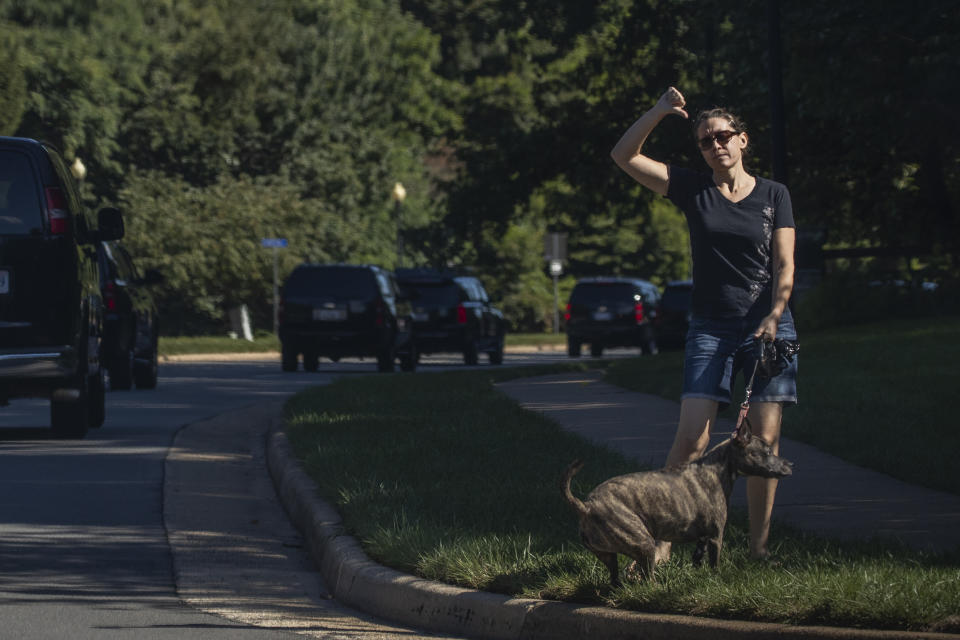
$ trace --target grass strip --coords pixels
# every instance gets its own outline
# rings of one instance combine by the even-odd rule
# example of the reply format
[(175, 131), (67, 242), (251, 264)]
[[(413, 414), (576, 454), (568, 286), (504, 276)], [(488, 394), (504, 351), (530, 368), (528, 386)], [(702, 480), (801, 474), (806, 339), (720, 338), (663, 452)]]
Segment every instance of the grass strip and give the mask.
[[(612, 451), (590, 444), (537, 414), (523, 410), (493, 388), (493, 382), (511, 376), (540, 374), (556, 368), (534, 370), (506, 369), (350, 378), (300, 393), (287, 406), (288, 431), (294, 448), (325, 498), (339, 510), (348, 529), (378, 562), (424, 577), (492, 592), (597, 604), (646, 611), (777, 622), (893, 629), (960, 631), (960, 558), (955, 555), (932, 555), (879, 544), (840, 544), (777, 525), (774, 550), (783, 564), (776, 568), (748, 559), (745, 515), (734, 510), (717, 572), (690, 566), (690, 545), (681, 545), (673, 559), (659, 570), (655, 581), (610, 590), (605, 569), (578, 542), (575, 518), (557, 491), (560, 473), (573, 458), (585, 458), (586, 466), (573, 483), (579, 496), (609, 476), (634, 470), (636, 465)], [(667, 358), (640, 358), (658, 368)], [(573, 363), (566, 370), (586, 367), (588, 363)]]
[(242, 339), (235, 339), (228, 336), (186, 336), (170, 337), (160, 336), (158, 344), (158, 353), (162, 356), (193, 354), (248, 353), (258, 353), (279, 351), (279, 342), (274, 334), (257, 334), (253, 342)]
[[(279, 340), (274, 334), (258, 332), (253, 342), (242, 339), (235, 339), (228, 336), (194, 336), (160, 337), (158, 348), (160, 356), (192, 354), (245, 353), (255, 353), (279, 351), (280, 347)], [(532, 333), (514, 334), (507, 333), (506, 346), (542, 346), (565, 345), (565, 334)]]

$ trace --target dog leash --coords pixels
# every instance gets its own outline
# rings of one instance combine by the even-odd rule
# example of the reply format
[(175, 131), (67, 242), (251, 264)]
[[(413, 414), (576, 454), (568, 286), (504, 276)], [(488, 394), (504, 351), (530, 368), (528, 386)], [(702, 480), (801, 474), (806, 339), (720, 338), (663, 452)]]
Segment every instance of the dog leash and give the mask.
[(744, 422), (749, 426), (749, 422), (746, 418), (749, 409), (753, 383), (758, 372), (761, 371), (764, 377), (771, 378), (780, 374), (788, 365), (799, 350), (799, 343), (794, 340), (778, 339), (771, 342), (765, 342), (760, 338), (755, 338), (755, 346), (757, 353), (752, 374), (746, 386), (745, 399), (741, 404), (739, 414), (734, 432), (734, 436), (740, 433)]
[(740, 405), (740, 410), (734, 431), (734, 435), (739, 434), (750, 407), (750, 398), (752, 391), (752, 387), (759, 363), (758, 361), (755, 365), (749, 381), (746, 387), (744, 400)]
[(740, 433), (750, 407), (750, 398), (754, 381), (763, 353), (763, 346), (761, 341), (757, 338), (756, 343), (758, 346), (758, 353), (753, 370), (745, 389), (745, 398), (741, 404), (739, 414), (733, 434), (735, 436)]

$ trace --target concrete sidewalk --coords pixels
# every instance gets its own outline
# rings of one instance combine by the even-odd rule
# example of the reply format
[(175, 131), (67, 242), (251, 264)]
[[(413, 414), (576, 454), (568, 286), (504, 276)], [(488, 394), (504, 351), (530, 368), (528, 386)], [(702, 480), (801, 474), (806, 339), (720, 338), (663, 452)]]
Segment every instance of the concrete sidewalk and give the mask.
[[(873, 471), (854, 466), (805, 444), (782, 438), (781, 454), (794, 463), (794, 475), (780, 482), (773, 517), (802, 529), (837, 538), (865, 540), (894, 539), (914, 548), (932, 551), (952, 551), (960, 545), (960, 497), (911, 485)], [(662, 466), (672, 442), (679, 415), (678, 403), (656, 396), (629, 391), (602, 382), (600, 372), (518, 379), (498, 385), (499, 389), (529, 410), (540, 412), (570, 430), (655, 468)], [(720, 419), (714, 437), (715, 442), (727, 437), (733, 429), (733, 421)], [(731, 504), (745, 506), (745, 482), (737, 482)], [(789, 408), (784, 419), (789, 421)]]

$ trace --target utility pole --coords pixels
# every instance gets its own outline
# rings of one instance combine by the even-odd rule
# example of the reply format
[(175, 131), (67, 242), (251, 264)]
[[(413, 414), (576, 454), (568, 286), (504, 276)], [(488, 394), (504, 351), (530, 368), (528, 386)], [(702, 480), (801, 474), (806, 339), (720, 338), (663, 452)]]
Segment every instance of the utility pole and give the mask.
[(288, 246), (288, 240), (285, 238), (263, 238), (261, 241), (261, 247), (272, 249), (273, 265), (273, 330), (275, 335), (278, 331), (279, 319), (279, 287), (278, 250)]
[(391, 192), (391, 197), (395, 203), (396, 242), (396, 267), (402, 267), (404, 250), (403, 246), (402, 229), (402, 205), (406, 195), (406, 191), (404, 187), (400, 182), (396, 182)]

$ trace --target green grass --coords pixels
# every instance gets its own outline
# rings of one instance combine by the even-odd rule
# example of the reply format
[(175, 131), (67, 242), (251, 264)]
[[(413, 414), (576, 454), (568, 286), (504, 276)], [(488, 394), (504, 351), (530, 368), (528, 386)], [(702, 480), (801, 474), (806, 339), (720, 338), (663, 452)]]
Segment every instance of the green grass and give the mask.
[(506, 346), (541, 346), (566, 345), (566, 333), (519, 333), (515, 334), (509, 333), (506, 336)]
[(253, 343), (243, 339), (233, 339), (227, 336), (168, 337), (159, 337), (158, 351), (161, 356), (195, 354), (244, 353), (254, 353), (279, 351), (279, 342), (274, 334), (257, 334)]
[[(773, 548), (783, 565), (773, 568), (747, 558), (747, 531), (744, 513), (732, 512), (718, 571), (691, 567), (689, 545), (681, 545), (653, 582), (608, 589), (606, 571), (578, 541), (575, 518), (560, 497), (557, 482), (560, 471), (575, 457), (586, 459), (585, 469), (575, 478), (574, 489), (581, 496), (606, 477), (636, 469), (634, 464), (616, 453), (589, 444), (536, 413), (524, 411), (493, 388), (492, 383), (508, 377), (587, 368), (598, 363), (573, 361), (564, 367), (467, 371), (354, 378), (298, 394), (287, 406), (288, 428), (292, 444), (324, 497), (337, 507), (350, 531), (360, 539), (369, 554), (382, 563), (432, 579), (493, 592), (606, 605), (636, 610), (779, 622), (895, 629), (960, 631), (960, 553), (932, 555), (879, 544), (853, 544), (824, 540), (778, 524)], [(948, 339), (956, 343), (954, 324), (946, 321), (917, 325), (896, 323), (803, 337), (802, 402), (810, 407), (808, 418), (799, 407), (787, 414), (792, 429), (830, 440), (838, 424), (816, 417), (817, 398), (831, 394), (899, 405), (915, 385), (939, 388), (923, 378), (941, 371), (916, 359), (909, 375), (920, 379), (902, 386), (902, 376), (886, 376), (913, 353), (942, 358), (935, 346)], [(606, 363), (611, 381), (669, 396), (679, 393), (679, 354), (669, 353), (656, 357)], [(883, 430), (896, 446), (887, 457), (903, 456), (906, 435), (896, 413), (918, 410), (914, 406), (849, 414), (855, 423), (861, 415), (873, 439)], [(850, 355), (857, 347), (873, 352), (871, 364), (881, 375), (872, 383), (874, 370), (855, 373), (862, 364)], [(940, 471), (957, 476), (948, 464), (957, 447), (937, 447)], [(916, 423), (940, 409), (922, 405)], [(844, 425), (852, 433), (842, 447), (853, 446), (858, 427)]]

